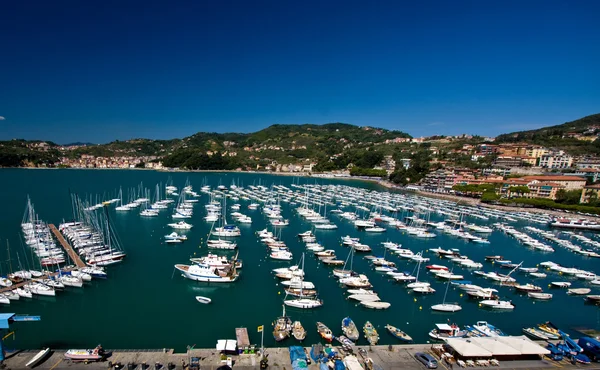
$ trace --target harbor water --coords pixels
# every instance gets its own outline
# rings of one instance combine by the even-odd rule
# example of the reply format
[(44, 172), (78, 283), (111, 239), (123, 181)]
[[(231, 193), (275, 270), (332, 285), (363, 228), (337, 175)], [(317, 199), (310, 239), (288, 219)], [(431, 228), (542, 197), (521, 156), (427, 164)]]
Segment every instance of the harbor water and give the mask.
[[(184, 351), (188, 347), (207, 348), (214, 347), (218, 339), (235, 339), (235, 327), (247, 327), (251, 342), (261, 344), (257, 326), (265, 325), (264, 342), (266, 346), (277, 346), (271, 335), (273, 321), (281, 314), (284, 290), (270, 270), (293, 264), (269, 259), (267, 248), (256, 238), (255, 231), (266, 228), (269, 222), (260, 210), (247, 210), (248, 201), (240, 200), (241, 212), (252, 217), (253, 224), (239, 224), (243, 236), (236, 239), (243, 264), (239, 280), (231, 284), (200, 283), (185, 279), (175, 272), (174, 264), (188, 263), (190, 257), (206, 255), (209, 251), (204, 243), (212, 225), (203, 220), (208, 195), (202, 194), (191, 219), (185, 219), (195, 227), (186, 233), (188, 240), (179, 244), (165, 244), (163, 236), (173, 231), (166, 225), (172, 221), (170, 210), (162, 211), (158, 217), (144, 218), (136, 211), (117, 213), (113, 204), (108, 207), (110, 221), (127, 255), (122, 263), (107, 267), (108, 279), (91, 281), (82, 289), (68, 288), (53, 297), (22, 299), (0, 307), (0, 311), (41, 316), (41, 322), (15, 323), (16, 337), (5, 341), (8, 348), (60, 348), (93, 347), (100, 343), (106, 348), (173, 348)], [(342, 318), (350, 316), (361, 330), (367, 320), (372, 322), (380, 333), (380, 344), (398, 343), (384, 328), (386, 324), (394, 325), (422, 343), (429, 340), (427, 333), (438, 323), (455, 323), (461, 326), (485, 320), (509, 334), (520, 335), (522, 328), (550, 320), (568, 333), (577, 327), (600, 329), (600, 315), (597, 306), (585, 304), (582, 296), (568, 296), (566, 290), (549, 288), (550, 281), (572, 281), (572, 287), (590, 287), (593, 294), (600, 294), (600, 289), (586, 281), (544, 270), (548, 278), (534, 279), (516, 271), (512, 276), (521, 284), (530, 282), (555, 295), (551, 301), (535, 301), (509, 287), (496, 286), (465, 268), (455, 267), (453, 271), (481, 286), (498, 288), (500, 299), (512, 301), (516, 309), (506, 312), (495, 312), (481, 308), (477, 302), (451, 284), (445, 302), (457, 302), (464, 308), (458, 313), (434, 313), (430, 307), (443, 301), (446, 283), (421, 268), (420, 279), (430, 282), (436, 293), (429, 295), (417, 295), (384, 274), (375, 272), (363, 254), (356, 254), (353, 269), (368, 276), (382, 300), (392, 304), (388, 310), (371, 310), (347, 299), (344, 290), (332, 276), (332, 270), (306, 251), (305, 264), (306, 279), (315, 284), (324, 305), (314, 310), (287, 309), (287, 314), (294, 320), (300, 320), (307, 331), (306, 345), (320, 341), (315, 322), (323, 322), (339, 335)], [(163, 190), (168, 180), (181, 189), (187, 180), (196, 192), (204, 185), (247, 186), (251, 185), (336, 184), (366, 188), (375, 191), (388, 191), (376, 184), (356, 181), (241, 173), (176, 173), (124, 170), (44, 170), (2, 169), (1, 173), (0, 254), (2, 275), (32, 261), (31, 252), (24, 242), (20, 228), (28, 195), (40, 219), (57, 225), (72, 218), (71, 193), (94, 202), (118, 197), (119, 187), (127, 197), (127, 190), (144, 185), (153, 197), (156, 184)], [(420, 251), (434, 263), (450, 266), (451, 262), (426, 251), (431, 248), (457, 249), (474, 261), (483, 263), (483, 271), (509, 272), (485, 261), (485, 256), (498, 255), (528, 267), (536, 267), (540, 262), (549, 261), (598, 273), (600, 260), (573, 253), (557, 245), (553, 253), (535, 251), (520, 244), (513, 238), (497, 230), (489, 235), (490, 244), (476, 244), (439, 232), (437, 238), (419, 239), (390, 227), (383, 233), (370, 234), (357, 230), (350, 222), (330, 213), (329, 218), (338, 226), (338, 230), (316, 230), (317, 241), (327, 249), (334, 249), (338, 258), (345, 260), (350, 250), (340, 244), (340, 236), (360, 237), (362, 243), (372, 246), (374, 255), (384, 256), (383, 241), (394, 241), (416, 253)], [(289, 226), (281, 227), (281, 236), (294, 255), (296, 264), (306, 249), (296, 234), (312, 229), (295, 211), (296, 206), (281, 202), (283, 216), (291, 221)], [(416, 274), (416, 263), (387, 252), (386, 259), (396, 262), (399, 270)], [(521, 231), (528, 225), (543, 229), (547, 226), (519, 221), (509, 224)], [(496, 220), (484, 221), (466, 216), (466, 222), (490, 226)], [(205, 296), (213, 299), (211, 304), (199, 304), (194, 296)], [(431, 213), (431, 221), (443, 221), (443, 215)], [(292, 345), (297, 342), (291, 337), (278, 345)], [(582, 233), (594, 240), (595, 233)], [(233, 256), (235, 252), (216, 252)], [(395, 217), (410, 216), (399, 212)], [(367, 343), (361, 335), (360, 344)]]

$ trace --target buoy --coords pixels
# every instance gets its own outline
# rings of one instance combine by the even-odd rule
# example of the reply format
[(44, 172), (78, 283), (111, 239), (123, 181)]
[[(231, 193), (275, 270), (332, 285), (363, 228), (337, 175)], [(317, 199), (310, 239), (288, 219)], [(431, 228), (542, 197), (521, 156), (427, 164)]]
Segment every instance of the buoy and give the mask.
[(418, 299), (414, 298), (414, 302), (418, 301), (416, 300)]
[(278, 291), (278, 295), (282, 294), (280, 293), (282, 292)]
[(422, 310), (422, 306), (419, 306), (419, 310)]
[(461, 292), (460, 297), (463, 297), (463, 294)]

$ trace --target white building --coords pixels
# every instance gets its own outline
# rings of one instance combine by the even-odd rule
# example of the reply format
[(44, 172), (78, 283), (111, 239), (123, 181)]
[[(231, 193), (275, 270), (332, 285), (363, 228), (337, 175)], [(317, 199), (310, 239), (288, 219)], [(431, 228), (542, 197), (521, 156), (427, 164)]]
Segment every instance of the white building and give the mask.
[(539, 166), (543, 168), (558, 169), (570, 168), (573, 164), (573, 157), (561, 151), (542, 155), (539, 158)]

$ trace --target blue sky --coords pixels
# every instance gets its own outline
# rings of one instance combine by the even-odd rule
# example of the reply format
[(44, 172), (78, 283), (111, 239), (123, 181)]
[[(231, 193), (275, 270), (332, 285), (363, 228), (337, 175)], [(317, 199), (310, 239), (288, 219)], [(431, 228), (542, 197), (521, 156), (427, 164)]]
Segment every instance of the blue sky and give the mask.
[(99, 143), (136, 137), (159, 138), (183, 137), (199, 131), (255, 131), (275, 123), (314, 123), (343, 122), (402, 130), (415, 136), (468, 133), (490, 135), (560, 123), (600, 112), (600, 27), (598, 23), (600, 1), (410, 1), (209, 1), (31, 1), (0, 2), (0, 117), (0, 139), (23, 138), (53, 140), (60, 143), (79, 141)]

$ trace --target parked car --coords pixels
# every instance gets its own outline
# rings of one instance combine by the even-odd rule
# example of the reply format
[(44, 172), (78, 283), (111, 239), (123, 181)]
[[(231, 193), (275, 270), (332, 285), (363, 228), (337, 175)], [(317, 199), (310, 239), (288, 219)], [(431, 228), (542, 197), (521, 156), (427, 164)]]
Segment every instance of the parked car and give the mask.
[(429, 369), (435, 369), (438, 367), (438, 363), (436, 359), (435, 359), (430, 355), (426, 353), (420, 352), (419, 352), (415, 354), (415, 358)]

